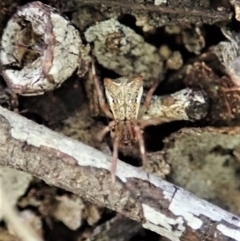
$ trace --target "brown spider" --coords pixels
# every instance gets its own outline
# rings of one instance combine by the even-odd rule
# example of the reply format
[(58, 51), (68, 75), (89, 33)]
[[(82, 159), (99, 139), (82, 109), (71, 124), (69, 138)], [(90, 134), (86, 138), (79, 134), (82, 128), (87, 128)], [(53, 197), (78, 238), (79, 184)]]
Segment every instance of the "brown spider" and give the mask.
[(113, 155), (111, 171), (112, 175), (112, 183), (115, 183), (115, 176), (117, 165), (119, 143), (121, 142), (124, 146), (130, 146), (138, 140), (143, 164), (145, 163), (145, 147), (142, 133), (142, 129), (150, 125), (154, 125), (169, 121), (169, 118), (161, 117), (150, 120), (141, 120), (141, 118), (148, 108), (150, 104), (152, 95), (160, 82), (156, 82), (149, 90), (143, 105), (141, 107), (141, 101), (143, 93), (143, 77), (139, 76), (134, 78), (121, 77), (116, 79), (105, 78), (104, 80), (105, 94), (107, 99), (108, 105), (105, 100), (104, 95), (97, 77), (94, 63), (92, 63), (92, 79), (93, 77), (98, 97), (100, 106), (105, 115), (113, 120), (109, 122), (109, 125), (104, 128), (98, 135), (100, 142), (109, 131), (113, 140)]

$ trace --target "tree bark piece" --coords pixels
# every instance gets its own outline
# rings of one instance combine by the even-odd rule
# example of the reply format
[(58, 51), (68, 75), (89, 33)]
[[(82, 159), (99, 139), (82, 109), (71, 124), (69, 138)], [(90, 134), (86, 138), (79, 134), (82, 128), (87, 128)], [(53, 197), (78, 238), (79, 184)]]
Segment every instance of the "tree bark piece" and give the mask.
[(137, 222), (121, 215), (117, 215), (117, 216), (103, 224), (99, 226), (94, 229), (92, 235), (85, 241), (97, 241), (101, 240), (108, 241), (127, 241), (131, 239), (138, 231), (140, 231), (141, 227), (140, 223)]
[[(78, 14), (83, 13), (79, 16), (80, 22), (87, 23), (90, 19), (81, 20), (81, 16), (85, 19), (84, 12), (88, 7), (96, 9), (94, 16), (98, 18), (94, 21), (100, 21), (109, 18), (116, 18), (124, 14), (129, 14), (135, 17), (137, 25), (142, 26), (146, 25), (148, 30), (166, 25), (176, 24), (187, 25), (192, 23), (197, 25), (208, 24), (213, 24), (218, 22), (229, 21), (233, 13), (230, 9), (228, 4), (224, 5), (222, 1), (215, 6), (212, 6), (211, 1), (205, 0), (207, 1), (175, 0), (161, 0), (163, 1), (155, 0), (146, 1), (140, 0), (123, 0), (119, 1), (107, 0), (72, 0), (75, 5), (69, 7), (75, 9), (73, 10), (80, 9)], [(56, 0), (52, 0), (52, 2), (56, 4)], [(81, 29), (85, 26), (82, 24)], [(62, 5), (67, 5), (66, 3)]]
[(69, 21), (56, 12), (56, 10), (40, 2), (36, 1), (27, 4), (18, 9), (17, 11), (8, 22), (2, 36), (1, 42), (0, 61), (3, 69), (2, 74), (7, 84), (12, 91), (21, 95), (39, 95), (60, 87), (63, 82), (70, 77), (79, 65), (79, 75), (81, 76), (85, 74), (87, 70), (87, 60), (83, 60), (84, 58), (89, 59), (83, 52), (87, 52), (83, 44), (78, 31), (71, 25)]
[(208, 200), (221, 207), (237, 215), (240, 215), (240, 194), (239, 190), (240, 182), (239, 176), (240, 164), (240, 157), (239, 153), (240, 147), (240, 127), (222, 127), (220, 128), (207, 127), (203, 128), (183, 128), (179, 131), (171, 135), (164, 140), (164, 149), (162, 150), (162, 154), (170, 165), (171, 169), (170, 180), (174, 183), (202, 198)]
[(88, 146), (52, 131), (45, 127), (39, 125), (5, 109), (0, 106), (0, 164), (25, 171), (43, 180), (47, 183), (67, 190), (79, 195), (93, 203), (107, 207), (120, 213), (130, 218), (142, 223), (143, 227), (151, 230), (174, 241), (183, 240), (209, 240), (226, 241), (233, 240), (240, 241), (240, 218), (229, 213), (209, 203), (194, 196), (188, 192), (163, 180), (159, 179), (152, 175), (147, 174), (141, 170), (119, 161), (116, 175), (117, 181), (113, 189), (111, 186), (110, 162), (111, 158), (96, 150)]

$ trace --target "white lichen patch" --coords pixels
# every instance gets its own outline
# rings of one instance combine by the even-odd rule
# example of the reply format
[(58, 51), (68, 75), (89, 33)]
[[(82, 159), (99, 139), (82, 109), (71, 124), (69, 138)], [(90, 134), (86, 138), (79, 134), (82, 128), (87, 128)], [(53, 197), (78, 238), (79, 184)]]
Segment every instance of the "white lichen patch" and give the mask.
[(153, 2), (155, 3), (153, 4), (158, 6), (162, 4), (166, 4), (167, 2), (167, 0), (156, 0)]
[[(24, 210), (18, 213), (21, 220), (27, 227), (31, 227), (31, 228), (43, 241), (43, 226), (42, 222), (41, 217), (34, 212), (30, 210)], [(15, 233), (14, 230), (14, 226), (12, 229), (10, 224), (9, 226), (8, 224), (8, 229), (9, 229), (11, 233)], [(14, 234), (17, 235), (17, 234), (18, 233)]]
[(176, 219), (170, 218), (161, 213), (157, 212), (152, 208), (148, 206), (143, 204), (142, 206), (143, 208), (144, 217), (146, 218), (147, 222), (143, 224), (143, 227), (151, 230), (163, 236), (168, 238), (173, 241), (179, 241), (182, 239), (180, 239), (186, 228), (183, 226), (184, 221), (182, 217), (177, 217)]
[(197, 55), (201, 53), (201, 52), (205, 46), (205, 38), (204, 38), (202, 30), (198, 27), (194, 27), (196, 28), (187, 28), (182, 30), (182, 34), (183, 42), (184, 44), (186, 49), (190, 52), (197, 54)]
[(173, 51), (171, 55), (167, 60), (166, 65), (167, 68), (173, 70), (178, 70), (182, 67), (183, 63), (183, 59), (181, 53), (178, 51)]
[(64, 223), (69, 229), (74, 230), (78, 229), (81, 226), (82, 222), (82, 210), (83, 210), (85, 206), (81, 198), (77, 197), (73, 198), (66, 195), (62, 196), (57, 196), (56, 198), (58, 202), (58, 204), (53, 214), (56, 219)]
[[(0, 169), (0, 198), (2, 193), (2, 195), (7, 195), (7, 199), (9, 203), (12, 207), (15, 206), (18, 200), (26, 191), (32, 179), (32, 177), (30, 174), (10, 168), (1, 166)], [(1, 221), (3, 212), (1, 209), (4, 205), (1, 205), (1, 199), (0, 202), (0, 219)]]
[(91, 226), (95, 225), (101, 218), (101, 214), (99, 210), (100, 209), (95, 206), (96, 205), (89, 204), (87, 205), (86, 206), (84, 212), (84, 216), (86, 219), (87, 223)]
[(9, 87), (15, 92), (24, 95), (37, 95), (42, 94), (46, 91), (49, 91), (59, 87), (67, 78), (71, 76), (78, 66), (81, 48), (84, 48), (78, 31), (71, 25), (69, 21), (58, 14), (56, 10), (39, 2), (33, 2), (19, 8), (15, 14), (8, 22), (2, 36), (1, 43), (0, 61), (3, 66), (2, 74)]
[[(204, 216), (214, 221), (221, 222), (219, 221), (224, 221), (228, 223), (232, 223), (238, 227), (240, 227), (240, 223), (237, 218), (234, 221), (231, 215), (216, 206), (210, 204), (203, 200), (199, 200), (195, 197), (190, 194), (189, 192), (181, 190), (178, 190), (174, 196), (170, 204), (169, 209), (172, 213), (178, 216), (182, 216), (191, 228), (196, 230), (202, 227), (203, 222), (201, 220), (200, 216)], [(223, 225), (226, 229), (221, 228), (222, 226), (219, 227), (223, 230), (225, 230), (222, 234), (231, 237), (227, 231), (226, 230), (230, 230), (234, 233), (234, 229), (228, 228), (227, 226)], [(236, 239), (236, 240), (240, 240), (240, 239)], [(191, 203), (191, 205), (188, 204)], [(220, 228), (219, 231), (221, 231)]]
[(139, 16), (135, 16), (136, 18), (136, 26), (137, 26), (141, 27), (144, 32), (153, 32), (155, 30), (154, 26), (150, 25), (148, 20), (149, 20), (147, 16), (143, 15), (145, 16), (141, 16), (141, 15)]
[(235, 240), (240, 241), (240, 230), (234, 230), (230, 228), (225, 226), (226, 225), (220, 224), (217, 227), (217, 229), (221, 232), (226, 236)]
[(94, 43), (94, 54), (100, 64), (109, 69), (114, 71), (120, 75), (130, 77), (135, 77), (139, 75), (143, 76), (146, 82), (145, 84), (151, 86), (152, 84), (152, 79), (159, 79), (160, 76), (161, 78), (163, 65), (161, 57), (156, 47), (150, 44), (146, 43), (142, 36), (136, 33), (135, 31), (113, 19), (109, 19), (111, 20), (103, 21), (87, 29), (85, 36), (86, 40), (90, 43)]

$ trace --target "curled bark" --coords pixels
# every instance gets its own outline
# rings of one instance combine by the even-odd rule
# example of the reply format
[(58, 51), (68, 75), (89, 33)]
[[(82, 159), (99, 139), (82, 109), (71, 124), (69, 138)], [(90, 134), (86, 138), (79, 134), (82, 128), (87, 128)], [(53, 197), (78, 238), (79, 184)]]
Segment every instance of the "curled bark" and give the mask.
[(167, 182), (147, 174), (139, 169), (126, 164), (119, 161), (116, 175), (117, 179), (114, 189), (111, 189), (111, 183), (110, 162), (111, 158), (96, 150), (88, 146), (52, 131), (45, 127), (39, 125), (5, 109), (0, 106), (0, 129), (1, 133), (0, 140), (0, 164), (25, 171), (35, 176), (40, 178), (49, 184), (57, 186), (77, 194), (98, 205), (102, 205), (125, 215), (132, 219), (142, 223), (143, 227), (151, 230), (172, 240), (204, 240), (203, 239), (222, 241), (233, 240), (240, 241), (240, 218), (229, 213), (207, 202), (196, 197), (184, 190)]
[[(78, 31), (71, 25), (69, 21), (63, 17), (54, 9), (40, 2), (32, 2), (19, 8), (13, 16), (8, 22), (3, 34), (1, 41), (0, 62), (2, 65), (2, 74), (10, 89), (19, 94), (24, 95), (37, 95), (54, 89), (60, 87), (65, 80), (72, 75), (80, 63), (80, 70), (84, 64), (82, 54), (84, 47)], [(81, 75), (87, 71), (83, 69)]]

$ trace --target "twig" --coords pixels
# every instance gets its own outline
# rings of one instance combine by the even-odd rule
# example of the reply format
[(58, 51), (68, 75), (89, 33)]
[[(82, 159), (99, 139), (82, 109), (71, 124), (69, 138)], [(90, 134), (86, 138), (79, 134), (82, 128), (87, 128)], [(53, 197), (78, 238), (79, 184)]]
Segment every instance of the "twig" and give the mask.
[(136, 168), (119, 161), (116, 176), (117, 179), (114, 190), (110, 191), (111, 183), (110, 162), (111, 158), (95, 149), (57, 133), (24, 118), (1, 107), (0, 108), (0, 164), (25, 171), (43, 180), (47, 183), (65, 189), (81, 196), (87, 200), (98, 205), (102, 205), (118, 212), (130, 218), (142, 223), (143, 227), (151, 230), (174, 241), (185, 240), (206, 240), (227, 241), (231, 240), (240, 241), (240, 218), (229, 213), (207, 202), (196, 197), (190, 193), (178, 187)]
[(81, 76), (86, 73), (85, 64), (87, 65), (83, 52), (87, 51), (82, 43), (79, 33), (70, 23), (68, 20), (63, 17), (53, 8), (40, 2), (32, 2), (20, 7), (8, 22), (6, 27), (3, 32), (1, 40), (0, 62), (3, 69), (1, 72), (10, 89), (21, 95), (39, 95), (57, 88), (67, 79), (72, 75), (75, 70), (79, 67), (78, 72)]
[(206, 24), (211, 24), (222, 21), (229, 21), (233, 13), (230, 12), (228, 6), (224, 6), (224, 4), (219, 4), (219, 9), (215, 8), (215, 9), (211, 6), (210, 1), (205, 6), (200, 2), (193, 1), (189, 0), (179, 0), (151, 1), (144, 2), (140, 0), (128, 0), (122, 1), (104, 0), (72, 0), (79, 8), (87, 6), (90, 6), (95, 8), (104, 15), (110, 17), (114, 17), (112, 15), (131, 14), (137, 18), (144, 18), (151, 25), (155, 27), (159, 27), (164, 25), (175, 24), (186, 24), (191, 23), (199, 25)]
[(209, 103), (208, 99), (206, 95), (203, 91), (195, 91), (189, 88), (186, 88), (182, 90), (169, 95), (161, 96), (153, 95), (152, 98), (151, 103), (149, 107), (146, 111), (143, 117), (144, 120), (149, 120), (163, 117), (172, 118), (172, 120), (187, 120), (194, 121), (199, 120), (205, 117), (207, 113), (209, 107)]

